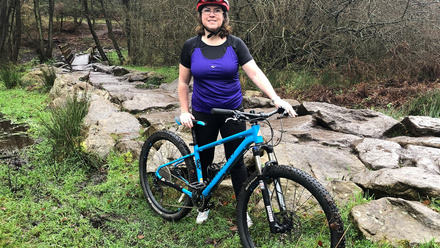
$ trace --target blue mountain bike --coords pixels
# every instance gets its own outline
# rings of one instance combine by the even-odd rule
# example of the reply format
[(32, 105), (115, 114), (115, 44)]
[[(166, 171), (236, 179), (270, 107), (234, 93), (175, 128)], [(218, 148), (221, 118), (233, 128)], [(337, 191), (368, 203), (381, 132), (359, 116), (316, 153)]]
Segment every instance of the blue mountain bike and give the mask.
[[(159, 131), (152, 134), (146, 141), (143, 146), (139, 162), (140, 179), (143, 191), (148, 203), (155, 212), (167, 220), (175, 221), (184, 217), (194, 208), (202, 211), (214, 207), (210, 200), (216, 188), (229, 173), (236, 160), (248, 150), (252, 152), (255, 163), (255, 171), (244, 184), (237, 200), (237, 226), (243, 247), (291, 247), (345, 247), (344, 226), (337, 208), (332, 198), (322, 185), (315, 179), (301, 170), (288, 166), (278, 164), (272, 143), (265, 142), (260, 134), (260, 122), (267, 122), (270, 128), (269, 117), (277, 114), (282, 117), (285, 111), (281, 108), (268, 113), (243, 112), (235, 110), (213, 109), (211, 114), (218, 114), (228, 116), (228, 121), (245, 121), (250, 123), (250, 128), (245, 131), (236, 134), (199, 147), (196, 140), (194, 128), (205, 123), (195, 120), (192, 132), (193, 138), (193, 153), (188, 147), (181, 137), (170, 131)], [(225, 143), (237, 139), (244, 139), (229, 159), (220, 168), (211, 168), (214, 175), (209, 179), (202, 178), (199, 152)], [(267, 155), (268, 161), (263, 164), (262, 157)], [(252, 221), (247, 222), (247, 213)], [(180, 121), (176, 117), (176, 121), (180, 126)]]

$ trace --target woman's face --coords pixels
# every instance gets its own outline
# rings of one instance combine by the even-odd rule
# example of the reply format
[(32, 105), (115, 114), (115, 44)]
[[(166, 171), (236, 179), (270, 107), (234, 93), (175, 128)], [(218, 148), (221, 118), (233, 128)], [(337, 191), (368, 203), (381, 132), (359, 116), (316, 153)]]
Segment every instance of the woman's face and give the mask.
[(222, 26), (224, 19), (223, 10), (221, 7), (213, 5), (209, 5), (205, 7), (204, 7), (201, 12), (202, 12), (201, 17), (202, 23), (205, 27), (207, 29), (210, 31), (214, 31), (218, 29)]

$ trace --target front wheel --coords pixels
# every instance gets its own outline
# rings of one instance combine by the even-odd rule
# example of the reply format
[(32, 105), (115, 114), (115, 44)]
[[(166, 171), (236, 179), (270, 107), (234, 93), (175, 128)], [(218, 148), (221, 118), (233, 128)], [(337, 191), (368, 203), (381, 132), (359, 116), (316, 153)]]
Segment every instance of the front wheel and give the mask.
[[(143, 146), (139, 161), (139, 166), (140, 180), (144, 194), (148, 203), (155, 212), (168, 220), (179, 220), (188, 214), (192, 208), (192, 202), (189, 196), (159, 180), (155, 173), (161, 165), (174, 161), (190, 153), (189, 148), (181, 138), (172, 132), (166, 131), (159, 131), (152, 134), (145, 142)], [(192, 158), (187, 158), (161, 168), (159, 171), (160, 176), (169, 182), (173, 183), (182, 187), (185, 187), (196, 180), (195, 165)]]
[[(237, 225), (243, 247), (322, 247), (341, 248), (345, 247), (344, 229), (342, 219), (334, 202), (329, 194), (318, 181), (302, 171), (291, 167), (280, 165), (274, 165), (267, 169), (266, 177), (262, 180), (255, 174), (246, 181), (238, 199), (237, 208)], [(263, 192), (267, 189), (266, 193), (270, 201), (264, 203)], [(269, 224), (271, 218), (275, 224), (276, 228), (270, 229)], [(271, 217), (266, 214), (272, 212)]]

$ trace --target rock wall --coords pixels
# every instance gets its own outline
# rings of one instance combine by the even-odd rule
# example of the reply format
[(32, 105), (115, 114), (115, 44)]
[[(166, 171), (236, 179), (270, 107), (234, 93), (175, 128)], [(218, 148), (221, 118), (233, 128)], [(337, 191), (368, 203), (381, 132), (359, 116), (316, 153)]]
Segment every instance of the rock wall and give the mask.
[[(275, 131), (275, 141), (282, 139), (280, 143), (275, 149), (279, 163), (299, 168), (314, 176), (325, 186), (335, 199), (340, 207), (355, 199), (359, 194), (368, 193), (377, 199), (353, 208), (349, 216), (355, 227), (367, 238), (375, 242), (386, 242), (396, 245), (404, 242), (414, 245), (434, 240), (440, 243), (440, 213), (429, 206), (432, 201), (440, 198), (440, 119), (416, 116), (409, 116), (399, 121), (373, 110), (355, 110), (318, 102), (300, 102), (289, 100), (298, 113), (300, 117), (281, 120), (272, 120), (271, 124)], [(92, 151), (104, 157), (113, 149), (123, 152), (130, 152), (138, 158), (144, 138), (157, 130), (168, 129), (177, 133), (189, 143), (191, 138), (189, 131), (175, 124), (174, 117), (180, 114), (176, 81), (168, 84), (144, 86), (151, 73), (132, 72), (120, 68), (94, 64), (73, 73), (60, 73), (51, 94), (55, 103), (62, 102), (66, 95), (76, 90), (90, 96), (91, 104), (85, 123), (89, 131), (85, 144)], [(268, 99), (251, 95), (244, 98), (244, 105), (247, 110), (266, 111), (274, 108)], [(270, 129), (263, 125), (262, 132), (265, 137), (269, 137)], [(222, 160), (221, 148), (216, 154), (216, 159)]]

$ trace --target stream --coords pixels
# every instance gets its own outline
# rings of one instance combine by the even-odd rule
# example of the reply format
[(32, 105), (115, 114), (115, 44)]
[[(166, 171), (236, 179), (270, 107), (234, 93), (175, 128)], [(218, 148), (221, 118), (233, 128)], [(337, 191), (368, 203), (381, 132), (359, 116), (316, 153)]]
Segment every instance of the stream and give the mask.
[(0, 113), (0, 160), (2, 155), (11, 153), (21, 149), (29, 145), (33, 144), (33, 139), (27, 135), (26, 131), (28, 130), (28, 126), (24, 124), (16, 124), (9, 120), (4, 118)]

